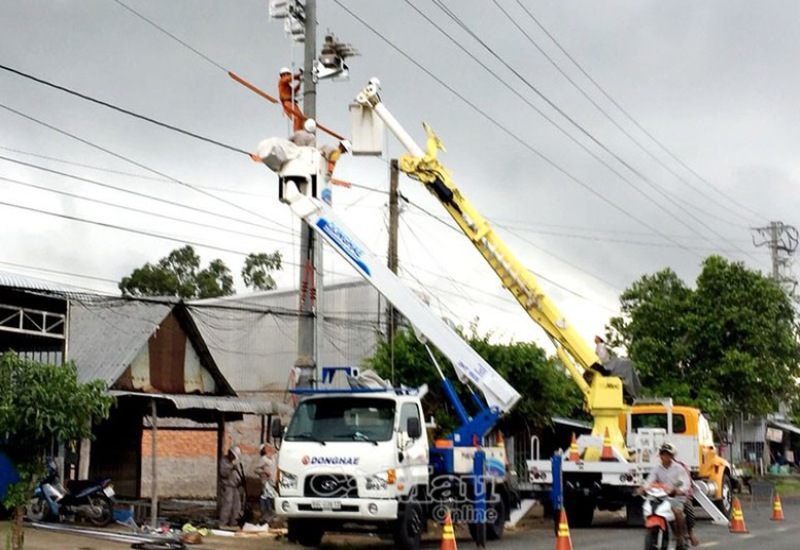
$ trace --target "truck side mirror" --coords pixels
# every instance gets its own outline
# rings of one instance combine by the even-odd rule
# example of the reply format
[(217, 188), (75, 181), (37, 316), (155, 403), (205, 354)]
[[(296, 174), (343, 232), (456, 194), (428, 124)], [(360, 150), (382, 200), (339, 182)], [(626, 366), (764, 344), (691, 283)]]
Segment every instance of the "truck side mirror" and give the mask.
[(280, 418), (276, 418), (272, 420), (271, 427), (271, 434), (272, 438), (277, 440), (282, 438), (283, 432), (283, 427)]
[(406, 431), (408, 435), (411, 439), (418, 439), (422, 434), (421, 426), (419, 418), (415, 417), (407, 417)]

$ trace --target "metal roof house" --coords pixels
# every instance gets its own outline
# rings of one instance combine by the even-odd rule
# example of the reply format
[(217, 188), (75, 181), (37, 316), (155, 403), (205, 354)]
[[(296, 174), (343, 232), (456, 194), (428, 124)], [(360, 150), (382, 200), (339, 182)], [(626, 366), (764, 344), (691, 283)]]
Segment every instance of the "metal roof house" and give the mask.
[[(152, 465), (148, 472), (150, 486), (157, 486), (155, 461), (159, 418), (178, 418), (217, 428), (217, 452), (197, 471), (198, 476), (208, 478), (216, 469), (216, 460), (223, 452), (225, 421), (240, 420), (244, 413), (270, 415), (279, 411), (280, 407), (269, 402), (251, 402), (238, 398), (236, 392), (217, 366), (184, 303), (174, 299), (95, 298), (72, 302), (70, 307), (69, 356), (77, 365), (80, 380), (104, 380), (118, 400), (110, 418), (95, 427), (95, 440), (91, 444), (89, 477), (111, 477), (119, 494), (136, 498), (143, 496), (143, 435), (147, 435), (153, 446), (150, 454)], [(194, 466), (187, 461), (186, 467), (190, 469)]]
[[(277, 290), (188, 302), (188, 306), (198, 328), (222, 372), (239, 394), (256, 395), (282, 400), (288, 388), (292, 387), (292, 372), (298, 353), (298, 314), (299, 290)], [(377, 335), (385, 331), (387, 302), (369, 283), (359, 280), (325, 285), (319, 310), (322, 315), (320, 340), (318, 344), (318, 367), (341, 366), (359, 366), (364, 358), (374, 353), (377, 346)]]
[[(112, 477), (118, 494), (131, 497), (150, 496), (152, 486), (166, 492), (169, 479), (156, 484), (155, 451), (158, 424), (199, 426), (213, 443), (197, 476), (214, 491), (216, 464), (225, 444), (226, 422), (241, 419), (245, 414), (265, 416), (284, 411), (286, 407), (263, 400), (253, 402), (240, 398), (218, 367), (185, 304), (173, 298), (141, 300), (91, 294), (79, 289), (17, 274), (0, 273), (0, 351), (11, 350), (32, 359), (57, 364), (68, 360), (75, 361), (80, 381), (104, 380), (117, 399), (110, 418), (94, 427), (95, 441), (83, 441), (73, 452), (69, 446), (62, 452), (67, 474), (79, 477)], [(150, 449), (142, 442), (147, 439), (153, 442), (150, 465), (145, 455)], [(158, 468), (169, 477), (170, 463)], [(188, 472), (184, 469), (172, 474), (175, 479)]]

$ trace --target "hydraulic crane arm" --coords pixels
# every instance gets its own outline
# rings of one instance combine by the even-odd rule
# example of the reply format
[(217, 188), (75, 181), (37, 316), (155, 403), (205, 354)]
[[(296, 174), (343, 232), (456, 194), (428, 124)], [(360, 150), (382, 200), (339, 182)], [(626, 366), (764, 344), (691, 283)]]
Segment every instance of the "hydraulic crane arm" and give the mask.
[[(306, 167), (319, 165), (312, 160), (308, 165), (298, 161), (299, 172), (293, 172), (293, 164), (288, 162), (279, 174), (281, 181), (280, 198), (323, 239), (406, 317), (416, 330), (432, 343), (452, 362), (459, 379), (476, 387), (484, 396), (485, 404), (475, 397), (482, 410), (472, 419), (467, 415), (449, 381), (442, 375), (444, 386), (449, 398), (453, 401), (464, 428), (455, 432), (458, 443), (472, 444), (472, 435), (485, 436), (494, 424), (500, 414), (509, 411), (522, 396), (500, 375), (446, 323), (431, 311), (427, 305), (371, 252), (345, 224), (343, 220), (324, 202), (299, 189), (313, 189), (312, 177)], [(319, 151), (309, 148), (301, 148), (311, 155), (319, 155)], [(267, 156), (260, 151), (260, 158)]]
[[(508, 289), (533, 320), (543, 328), (555, 346), (557, 354), (584, 395), (586, 408), (595, 418), (593, 433), (601, 435), (608, 429), (614, 445), (624, 453), (625, 445), (617, 424), (617, 415), (629, 409), (624, 402), (622, 384), (620, 378), (602, 375), (602, 366), (595, 352), (569, 323), (539, 285), (536, 279), (517, 259), (487, 221), (462, 194), (452, 180), (448, 171), (436, 158), (437, 150), (445, 151), (442, 143), (433, 133), (428, 125), (424, 124), (427, 135), (426, 150), (420, 148), (384, 105), (379, 95), (378, 79), (371, 79), (369, 84), (356, 96), (356, 102), (376, 114), (409, 152), (400, 158), (400, 168), (411, 177), (423, 183), (430, 192), (436, 196), (460, 228), (497, 274), (504, 287)], [(576, 365), (593, 374), (588, 383)]]

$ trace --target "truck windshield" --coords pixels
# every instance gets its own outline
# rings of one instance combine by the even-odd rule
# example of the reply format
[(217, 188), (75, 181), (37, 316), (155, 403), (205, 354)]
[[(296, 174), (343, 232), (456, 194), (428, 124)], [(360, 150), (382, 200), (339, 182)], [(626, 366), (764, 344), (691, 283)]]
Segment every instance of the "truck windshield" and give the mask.
[[(668, 417), (666, 413), (640, 413), (632, 415), (632, 427), (635, 432), (642, 428), (655, 428), (668, 429)], [(683, 434), (686, 430), (686, 423), (683, 414), (672, 414), (673, 429), (673, 433), (678, 434)]]
[(330, 398), (306, 400), (299, 404), (285, 435), (284, 441), (386, 441), (392, 438), (395, 410), (395, 401), (388, 399), (362, 398)]

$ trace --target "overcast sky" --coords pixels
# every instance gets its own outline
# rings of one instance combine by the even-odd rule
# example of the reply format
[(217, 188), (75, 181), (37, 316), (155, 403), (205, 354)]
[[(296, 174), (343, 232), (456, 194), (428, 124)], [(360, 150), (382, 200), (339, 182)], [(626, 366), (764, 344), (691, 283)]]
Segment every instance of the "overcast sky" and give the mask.
[[(347, 105), (372, 75), (381, 78), (384, 103), (413, 136), (423, 143), (422, 120), (429, 121), (448, 149), (441, 157), (466, 197), (484, 214), (582, 334), (591, 339), (617, 310), (619, 293), (639, 277), (669, 267), (692, 285), (704, 258), (713, 252), (769, 273), (769, 250), (752, 246), (752, 228), (777, 220), (792, 225), (800, 208), (798, 149), (800, 100), (797, 65), (799, 4), (795, 1), (530, 1), (319, 0), (319, 44), (328, 29), (362, 53), (350, 61), (350, 81), (319, 83), (317, 114), (322, 123), (349, 134)], [(237, 276), (247, 252), (281, 250), (287, 266), (277, 278), (280, 288), (297, 286), (298, 225), (288, 208), (277, 201), (276, 176), (239, 152), (180, 134), (81, 99), (0, 69), (0, 155), (18, 162), (0, 161), (0, 270), (113, 293), (119, 278), (189, 242), (205, 262), (221, 257)], [(288, 134), (288, 125), (280, 110), (227, 77), (229, 69), (274, 94), (279, 67), (302, 64), (303, 50), (285, 36), (282, 21), (269, 20), (266, 0), (0, 1), (0, 64), (240, 150), (251, 151), (265, 137)], [(435, 308), (462, 325), (479, 316), (481, 329), (506, 339), (542, 341), (542, 334), (510, 298), (466, 238), (433, 218), (447, 215), (418, 183), (403, 177), (401, 190), (410, 201), (400, 224), (400, 261), (403, 277), (429, 294)], [(334, 203), (373, 250), (386, 250), (387, 159), (356, 157), (340, 161), (336, 176), (374, 190), (335, 188)], [(325, 281), (352, 280), (356, 273), (327, 251)], [(389, 158), (402, 152), (395, 139), (388, 138)]]

